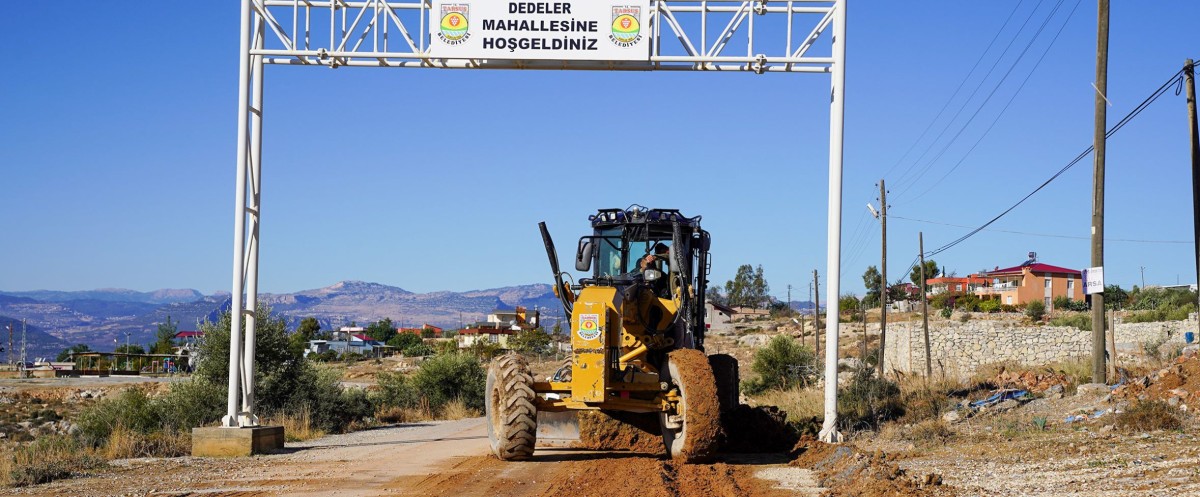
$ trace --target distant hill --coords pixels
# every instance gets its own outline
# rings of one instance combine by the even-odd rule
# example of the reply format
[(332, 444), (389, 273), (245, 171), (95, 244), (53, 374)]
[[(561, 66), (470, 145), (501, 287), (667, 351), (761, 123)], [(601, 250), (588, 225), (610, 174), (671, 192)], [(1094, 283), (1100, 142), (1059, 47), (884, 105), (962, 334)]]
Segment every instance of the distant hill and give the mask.
[[(62, 350), (71, 345), (66, 342), (48, 333), (38, 326), (27, 324), (25, 329), (26, 351), (26, 358), (30, 361), (43, 357), (48, 357), (52, 359)], [(19, 361), (21, 348), (22, 328), (21, 320), (0, 314), (0, 346), (5, 349), (0, 355), (0, 362), (7, 362), (10, 356), (8, 351), (9, 327), (11, 325), (13, 343), (12, 352), (13, 361)]]
[(204, 298), (203, 294), (193, 289), (162, 289), (149, 292), (138, 292), (133, 290), (108, 288), (86, 291), (59, 291), (43, 290), (20, 292), (0, 292), (0, 295), (4, 295), (29, 298), (44, 302), (62, 302), (86, 300), (96, 301), (130, 303), (163, 304), (191, 302)]
[[(31, 336), (30, 341), (55, 352), (73, 343), (84, 343), (96, 350), (112, 350), (114, 343), (124, 343), (127, 332), (132, 343), (146, 344), (153, 341), (158, 324), (165, 322), (168, 316), (178, 324), (180, 331), (197, 329), (199, 322), (217, 320), (222, 312), (230, 307), (229, 293), (205, 296), (194, 290), (162, 290), (151, 292), (110, 289), (78, 292), (41, 291), (25, 292), (0, 292), (0, 314), (28, 319), (32, 329), (44, 331), (44, 335)], [(562, 310), (549, 285), (539, 284), (457, 292), (435, 292), (420, 294), (383, 284), (355, 281), (343, 281), (327, 287), (284, 294), (260, 294), (259, 302), (270, 307), (274, 315), (284, 318), (293, 330), (304, 317), (316, 317), (325, 330), (353, 323), (364, 325), (388, 317), (399, 326), (419, 326), (426, 323), (445, 328), (452, 328), (482, 320), (493, 310), (525, 306), (532, 312), (540, 308), (550, 317), (560, 315)]]

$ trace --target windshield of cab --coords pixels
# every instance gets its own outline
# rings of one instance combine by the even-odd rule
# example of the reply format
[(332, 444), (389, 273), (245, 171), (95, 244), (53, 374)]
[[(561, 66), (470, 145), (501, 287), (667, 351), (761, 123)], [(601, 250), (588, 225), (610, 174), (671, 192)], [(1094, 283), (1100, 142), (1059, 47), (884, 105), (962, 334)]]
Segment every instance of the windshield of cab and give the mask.
[(618, 228), (601, 230), (596, 234), (595, 242), (598, 247), (597, 277), (615, 277), (626, 272), (624, 268), (622, 250), (621, 230)]

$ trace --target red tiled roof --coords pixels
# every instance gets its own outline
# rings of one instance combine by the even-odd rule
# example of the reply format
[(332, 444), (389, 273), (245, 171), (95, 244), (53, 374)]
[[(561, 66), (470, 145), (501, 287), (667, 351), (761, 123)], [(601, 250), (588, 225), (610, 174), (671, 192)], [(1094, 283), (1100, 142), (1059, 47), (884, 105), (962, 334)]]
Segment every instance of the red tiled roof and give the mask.
[(1081, 271), (1051, 265), (1042, 263), (1034, 263), (1027, 266), (1016, 266), (1008, 268), (999, 269), (987, 272), (988, 276), (1007, 274), (1020, 274), (1025, 267), (1029, 268), (1031, 272), (1040, 273), (1048, 273), (1069, 274), (1082, 275)]
[(174, 338), (199, 338), (204, 336), (204, 332), (200, 331), (181, 331), (176, 334)]
[(373, 341), (376, 340), (364, 334), (353, 334), (352, 336), (359, 339), (363, 341)]

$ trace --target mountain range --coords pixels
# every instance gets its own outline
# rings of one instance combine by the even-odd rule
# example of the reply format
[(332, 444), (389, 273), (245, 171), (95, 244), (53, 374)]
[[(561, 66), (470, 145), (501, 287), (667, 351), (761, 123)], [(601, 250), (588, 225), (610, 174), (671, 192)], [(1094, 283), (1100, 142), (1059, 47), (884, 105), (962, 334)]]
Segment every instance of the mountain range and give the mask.
[[(0, 292), (0, 332), (14, 322), (18, 340), (22, 318), (27, 321), (27, 356), (31, 359), (36, 356), (53, 355), (71, 344), (83, 343), (95, 350), (112, 350), (117, 343), (147, 344), (153, 341), (158, 326), (169, 318), (177, 323), (180, 331), (195, 330), (203, 321), (215, 321), (230, 305), (229, 293), (206, 295), (192, 289), (168, 289), (144, 292), (121, 289), (99, 289), (88, 291), (51, 291)], [(399, 326), (418, 327), (424, 324), (452, 328), (482, 320), (493, 310), (519, 306), (559, 315), (563, 312), (549, 285), (537, 284), (460, 292), (415, 293), (396, 287), (360, 281), (343, 281), (327, 287), (284, 294), (259, 294), (259, 303), (270, 307), (274, 315), (284, 318), (292, 329), (305, 317), (315, 317), (326, 330), (353, 323), (364, 325), (387, 317)]]
[[(87, 291), (51, 291), (0, 292), (0, 335), (11, 323), (15, 332), (15, 350), (19, 350), (21, 319), (27, 320), (27, 358), (52, 356), (72, 344), (84, 343), (94, 350), (107, 351), (126, 342), (145, 345), (154, 341), (158, 325), (170, 318), (181, 331), (197, 330), (201, 322), (215, 320), (231, 306), (230, 293), (207, 295), (192, 289), (167, 289), (145, 292), (120, 289), (100, 289)], [(305, 318), (314, 316), (325, 330), (351, 324), (366, 325), (385, 318), (402, 327), (418, 327), (425, 324), (451, 329), (483, 320), (490, 311), (521, 306), (544, 313), (547, 324), (562, 317), (562, 307), (549, 284), (534, 284), (461, 292), (446, 291), (418, 293), (383, 284), (358, 281), (342, 281), (326, 287), (289, 293), (259, 295), (260, 304), (268, 306), (274, 316), (283, 318), (292, 330)], [(811, 314), (812, 302), (792, 302), (792, 308)], [(5, 337), (0, 336), (0, 347), (6, 346)], [(0, 352), (0, 360), (8, 357)]]

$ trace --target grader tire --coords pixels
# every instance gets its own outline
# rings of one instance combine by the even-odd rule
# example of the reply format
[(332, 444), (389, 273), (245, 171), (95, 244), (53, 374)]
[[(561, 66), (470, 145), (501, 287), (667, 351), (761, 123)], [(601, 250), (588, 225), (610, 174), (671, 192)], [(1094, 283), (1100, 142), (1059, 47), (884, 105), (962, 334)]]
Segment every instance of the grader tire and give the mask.
[(509, 353), (494, 360), (489, 367), (485, 387), (485, 405), (488, 436), (492, 453), (501, 460), (519, 460), (528, 459), (533, 453), (536, 442), (537, 416), (533, 387), (533, 377), (524, 358), (517, 354)]
[(739, 379), (739, 365), (737, 359), (728, 354), (714, 354), (708, 356), (708, 362), (714, 373), (717, 394), (721, 413), (725, 414), (736, 408), (740, 402)]
[[(664, 444), (668, 454), (674, 459), (689, 463), (710, 461), (715, 454), (721, 433), (720, 408), (713, 371), (704, 353), (694, 349), (679, 349), (669, 353), (665, 370), (667, 380), (679, 389), (680, 400), (677, 412), (660, 414)], [(681, 426), (673, 428), (672, 416)]]

